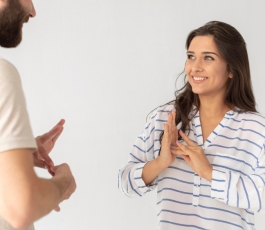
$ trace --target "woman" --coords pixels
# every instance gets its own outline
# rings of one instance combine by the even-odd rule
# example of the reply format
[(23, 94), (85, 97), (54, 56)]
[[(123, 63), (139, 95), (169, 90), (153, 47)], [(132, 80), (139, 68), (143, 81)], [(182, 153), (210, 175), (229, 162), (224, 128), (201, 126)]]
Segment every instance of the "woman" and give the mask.
[(244, 40), (238, 31), (227, 23), (213, 21), (191, 32), (186, 40), (187, 56), (185, 70), (187, 82), (183, 88), (176, 92), (176, 98), (173, 104), (168, 104), (157, 109), (147, 123), (143, 133), (138, 137), (130, 155), (128, 163), (119, 172), (119, 188), (127, 195), (131, 197), (141, 196), (157, 187), (158, 229), (162, 230), (181, 229), (216, 229), (220, 230), (239, 229), (254, 229), (254, 211), (258, 211), (265, 207), (264, 189), (265, 181), (265, 119), (256, 110), (256, 105), (252, 90), (248, 57)]

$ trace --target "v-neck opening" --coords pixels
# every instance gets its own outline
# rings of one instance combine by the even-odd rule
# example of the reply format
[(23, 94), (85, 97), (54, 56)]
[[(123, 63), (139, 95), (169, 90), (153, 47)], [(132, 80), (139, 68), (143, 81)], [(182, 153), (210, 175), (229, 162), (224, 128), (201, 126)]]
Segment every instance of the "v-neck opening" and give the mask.
[(192, 124), (192, 128), (194, 129), (197, 139), (197, 144), (203, 148), (205, 150), (214, 140), (220, 133), (222, 129), (225, 125), (229, 119), (233, 118), (235, 115), (235, 111), (233, 110), (226, 112), (223, 118), (214, 129), (206, 139), (204, 143), (203, 140), (202, 129), (201, 125), (200, 116), (199, 110), (198, 110), (194, 117), (194, 121)]

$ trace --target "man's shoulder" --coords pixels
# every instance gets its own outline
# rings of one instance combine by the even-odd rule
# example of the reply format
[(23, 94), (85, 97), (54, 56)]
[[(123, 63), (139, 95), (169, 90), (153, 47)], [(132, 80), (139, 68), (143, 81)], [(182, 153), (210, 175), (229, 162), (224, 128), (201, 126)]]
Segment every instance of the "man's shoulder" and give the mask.
[(16, 68), (12, 63), (5, 59), (1, 57), (0, 58), (0, 65), (1, 69), (0, 70), (3, 68), (7, 68), (16, 70), (17, 72)]
[(12, 80), (16, 79), (16, 80), (20, 79), (19, 74), (16, 68), (12, 63), (5, 59), (1, 57), (0, 58), (0, 79), (3, 79), (1, 80), (8, 78), (9, 80), (14, 79)]

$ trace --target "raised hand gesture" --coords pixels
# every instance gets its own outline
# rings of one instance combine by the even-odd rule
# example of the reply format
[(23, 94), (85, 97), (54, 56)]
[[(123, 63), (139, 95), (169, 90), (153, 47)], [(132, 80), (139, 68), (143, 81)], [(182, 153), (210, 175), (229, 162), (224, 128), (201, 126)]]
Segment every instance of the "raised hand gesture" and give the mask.
[(188, 145), (186, 145), (181, 144), (183, 143), (177, 142), (177, 147), (172, 145), (172, 153), (178, 155), (180, 155), (190, 166), (193, 170), (195, 172), (201, 177), (207, 179), (205, 180), (211, 181), (212, 177), (212, 166), (208, 160), (204, 152), (202, 147), (201, 147), (196, 144), (191, 140), (181, 131), (180, 130), (180, 134), (183, 139), (187, 144)]
[(37, 145), (38, 149), (33, 153), (34, 159), (34, 166), (42, 168), (47, 168), (50, 174), (54, 175), (50, 167), (54, 165), (53, 161), (52, 160), (49, 156), (49, 154), (53, 148), (56, 142), (56, 141), (61, 134), (63, 130), (63, 126), (66, 120), (62, 119), (61, 119), (58, 124), (53, 127), (50, 131), (42, 135), (35, 138), (36, 140)]

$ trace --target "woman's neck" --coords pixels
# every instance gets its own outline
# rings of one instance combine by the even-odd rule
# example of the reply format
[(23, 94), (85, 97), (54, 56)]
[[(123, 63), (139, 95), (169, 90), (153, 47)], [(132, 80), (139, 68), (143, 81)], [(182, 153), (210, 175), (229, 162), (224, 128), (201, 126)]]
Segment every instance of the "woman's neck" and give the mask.
[(200, 115), (202, 115), (210, 118), (212, 117), (216, 117), (220, 116), (223, 117), (226, 112), (230, 111), (233, 107), (233, 105), (229, 105), (225, 104), (225, 100), (223, 98), (219, 97), (215, 97), (199, 96), (200, 102), (200, 110), (199, 108)]

